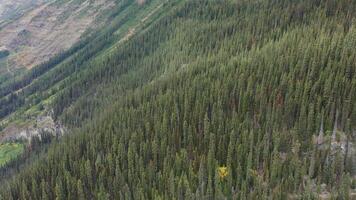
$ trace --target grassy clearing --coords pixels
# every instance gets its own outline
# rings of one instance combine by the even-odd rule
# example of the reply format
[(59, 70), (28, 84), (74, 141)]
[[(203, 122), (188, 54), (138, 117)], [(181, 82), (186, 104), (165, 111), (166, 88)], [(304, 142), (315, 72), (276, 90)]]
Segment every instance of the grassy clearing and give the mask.
[(15, 158), (22, 153), (24, 149), (24, 145), (20, 143), (7, 143), (3, 144), (0, 144), (0, 167), (4, 165), (11, 160)]

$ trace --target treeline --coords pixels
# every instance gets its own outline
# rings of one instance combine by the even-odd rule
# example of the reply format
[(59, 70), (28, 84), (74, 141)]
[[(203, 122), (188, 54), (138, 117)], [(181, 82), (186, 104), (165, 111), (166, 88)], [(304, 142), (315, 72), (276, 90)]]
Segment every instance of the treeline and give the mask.
[[(266, 199), (318, 199), (318, 193), (326, 192), (329, 197), (336, 199), (350, 199), (351, 190), (355, 188), (354, 160), (350, 158), (349, 152), (335, 148), (352, 141), (356, 120), (356, 53), (354, 49), (356, 45), (355, 1), (345, 0), (312, 1), (308, 0), (216, 1), (199, 0), (166, 3), (167, 12), (144, 30), (106, 56), (90, 64), (85, 70), (79, 71), (63, 85), (53, 104), (56, 117), (72, 129), (72, 133), (50, 146), (47, 154), (0, 187), (0, 194), (7, 199)], [(321, 126), (325, 137), (321, 145), (312, 138), (320, 132)], [(226, 166), (227, 175), (222, 177), (218, 170)], [(333, 128), (338, 138), (333, 140)]]

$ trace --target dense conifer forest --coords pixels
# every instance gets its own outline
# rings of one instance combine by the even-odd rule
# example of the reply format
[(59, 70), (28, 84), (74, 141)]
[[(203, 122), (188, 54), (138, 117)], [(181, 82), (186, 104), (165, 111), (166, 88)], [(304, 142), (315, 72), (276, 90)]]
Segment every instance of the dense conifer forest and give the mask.
[[(178, 0), (172, 1), (156, 0), (146, 1), (144, 5), (139, 5), (133, 0), (118, 0), (116, 10), (106, 28), (84, 38), (76, 45), (45, 63), (21, 75), (0, 82), (0, 118), (5, 118), (18, 111), (41, 105), (48, 99), (52, 99), (45, 109), (51, 109), (53, 117), (67, 128), (67, 132), (63, 137), (47, 138), (40, 148), (33, 146), (25, 151), (24, 155), (0, 169), (0, 199), (245, 199), (356, 199), (356, 0)], [(141, 14), (150, 18), (139, 22), (134, 33), (129, 37), (119, 30), (132, 30), (133, 19)]]

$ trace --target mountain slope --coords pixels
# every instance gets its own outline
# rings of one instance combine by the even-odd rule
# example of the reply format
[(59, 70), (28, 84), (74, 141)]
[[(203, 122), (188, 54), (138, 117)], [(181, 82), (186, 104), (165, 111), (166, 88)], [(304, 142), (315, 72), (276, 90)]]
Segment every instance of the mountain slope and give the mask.
[[(51, 144), (48, 150), (2, 186), (0, 192), (4, 198), (25, 199), (220, 199), (226, 198), (237, 199), (314, 199), (333, 196), (343, 199), (353, 195), (354, 184), (351, 177), (355, 175), (353, 168), (355, 155), (354, 140), (356, 117), (356, 78), (355, 74), (356, 52), (355, 1), (302, 1), (184, 1), (174, 2), (150, 1), (143, 8), (133, 3), (119, 11), (115, 21), (105, 30), (89, 40), (74, 53), (69, 51), (62, 55), (66, 58), (40, 67), (13, 83), (3, 84), (2, 101), (1, 118), (6, 118), (11, 114), (33, 107), (33, 103), (53, 109), (53, 118), (62, 122), (69, 130), (69, 134)], [(139, 16), (148, 16), (148, 21), (136, 21)], [(218, 171), (227, 170), (227, 174), (223, 175)], [(319, 133), (318, 140), (313, 139)]]
[(31, 68), (47, 60), (53, 56), (63, 51), (68, 49), (82, 37), (84, 33), (91, 29), (95, 30), (106, 21), (106, 17), (105, 13), (111, 12), (116, 3), (114, 0), (108, 0), (86, 1), (62, 1), (38, 2), (38, 6), (34, 6), (19, 17), (2, 26), (0, 33), (0, 47), (7, 49), (10, 53), (7, 64), (9, 69), (13, 71), (19, 68)]
[(0, 27), (14, 19), (15, 19), (33, 8), (41, 4), (46, 1), (38, 0), (29, 0), (31, 1), (25, 0), (1, 0), (0, 3)]
[[(44, 112), (39, 107), (46, 107), (57, 93), (71, 82), (75, 82), (80, 71), (84, 71), (96, 62), (106, 55), (104, 51), (109, 51), (115, 47), (124, 38), (130, 33), (130, 27), (136, 27), (138, 32), (143, 25), (142, 19), (147, 16), (152, 15), (151, 10), (156, 11), (156, 9), (163, 5), (156, 1), (154, 1), (143, 8), (133, 1), (126, 2), (120, 2), (112, 15), (116, 15), (115, 12), (119, 12), (118, 16), (113, 16), (111, 24), (101, 31), (87, 37), (75, 45), (68, 51), (61, 54), (55, 57), (48, 62), (43, 64), (38, 67), (31, 70), (27, 74), (20, 76), (14, 81), (7, 81), (0, 85), (0, 110), (3, 127), (5, 127), (15, 119), (21, 118), (26, 120), (40, 112)], [(130, 17), (132, 13), (137, 13)], [(120, 32), (116, 32), (119, 27)], [(149, 23), (148, 19), (145, 23)], [(108, 37), (111, 33), (111, 37)]]

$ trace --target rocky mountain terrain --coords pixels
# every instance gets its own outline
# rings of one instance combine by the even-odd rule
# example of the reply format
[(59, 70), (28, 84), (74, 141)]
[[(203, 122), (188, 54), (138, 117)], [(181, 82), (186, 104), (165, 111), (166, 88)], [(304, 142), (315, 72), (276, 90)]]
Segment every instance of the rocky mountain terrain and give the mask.
[(45, 0), (0, 0), (0, 26), (7, 22), (20, 16), (26, 12), (27, 11), (45, 2)]
[(49, 115), (44, 115), (42, 116), (38, 116), (35, 121), (35, 123), (21, 127), (17, 126), (10, 126), (6, 128), (3, 132), (6, 134), (0, 134), (0, 143), (11, 142), (20, 140), (29, 141), (34, 137), (41, 137), (41, 134), (46, 133), (55, 136), (60, 136), (64, 134), (65, 132), (65, 127), (62, 126), (59, 122), (55, 122), (51, 116)]
[(84, 32), (90, 28), (95, 28), (99, 23), (98, 17), (103, 16), (99, 13), (105, 13), (105, 10), (109, 10), (116, 4), (111, 0), (99, 0), (89, 1), (85, 0), (79, 1), (62, 1), (58, 2), (32, 1), (26, 2), (26, 4), (22, 4), (22, 0), (12, 2), (5, 0), (0, 0), (0, 13), (4, 16), (8, 16), (11, 10), (17, 10), (26, 5), (28, 9), (21, 16), (10, 22), (4, 25), (0, 31), (0, 48), (10, 50), (10, 55), (7, 62), (10, 69), (15, 67), (19, 68), (23, 67), (27, 68), (31, 68), (47, 60), (54, 55), (67, 49), (80, 39)]

